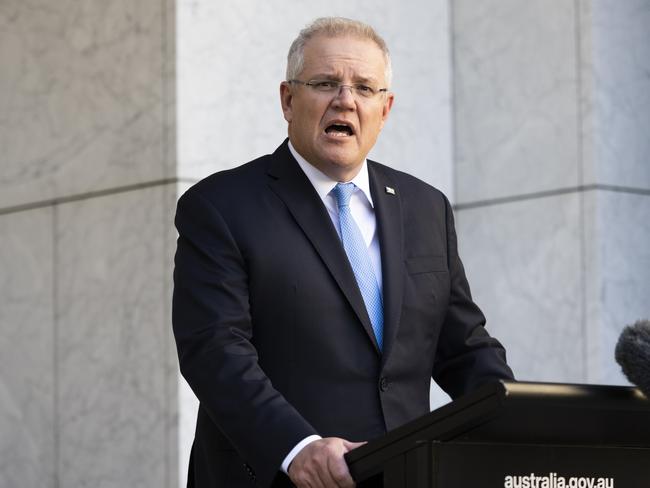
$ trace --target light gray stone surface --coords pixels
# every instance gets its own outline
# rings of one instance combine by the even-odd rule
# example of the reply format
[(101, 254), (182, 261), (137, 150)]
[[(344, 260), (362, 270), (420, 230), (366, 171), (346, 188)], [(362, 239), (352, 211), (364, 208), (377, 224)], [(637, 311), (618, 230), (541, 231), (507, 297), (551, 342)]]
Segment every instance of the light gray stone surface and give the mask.
[(585, 196), (585, 207), (591, 210), (595, 218), (586, 225), (585, 240), (587, 247), (586, 261), (587, 265), (587, 333), (585, 340), (588, 352), (588, 379), (593, 382), (604, 383), (626, 383), (619, 366), (614, 362), (614, 347), (624, 326), (632, 324), (637, 320), (650, 318), (650, 240), (650, 195), (638, 195), (618, 192), (592, 191)]
[(649, 273), (647, 237), (650, 132), (648, 53), (650, 3), (642, 0), (626, 2), (582, 0), (578, 2), (546, 1), (489, 1), (478, 4), (461, 0), (452, 4), (456, 120), (457, 189), (459, 236), (477, 300), (487, 313), (489, 327), (507, 346), (515, 372), (520, 379), (617, 383), (624, 382), (612, 352), (623, 325), (650, 316), (647, 304)]
[[(165, 188), (158, 187), (61, 205), (58, 210), (58, 225), (56, 237), (58, 273), (56, 277), (59, 303), (59, 337), (57, 347), (59, 362), (58, 394), (59, 468), (60, 486), (129, 487), (171, 486), (168, 462), (171, 457), (167, 450), (176, 443), (169, 430), (175, 416), (175, 407), (168, 397), (176, 395), (169, 380), (172, 350), (165, 308), (170, 267), (164, 262), (165, 252), (163, 236), (167, 235), (171, 210), (166, 203)], [(173, 469), (174, 482), (178, 477)]]
[[(175, 417), (176, 423), (177, 449), (176, 458), (174, 464), (177, 465), (179, 486), (183, 487), (187, 486), (187, 478), (190, 454), (195, 432), (198, 407), (198, 400), (185, 380), (180, 373), (174, 343), (172, 342), (173, 353), (171, 375), (176, 384), (177, 395), (173, 400), (176, 405), (177, 416)], [(174, 186), (174, 194), (170, 200), (171, 207), (175, 207), (176, 197), (181, 195), (192, 185), (187, 182), (181, 182)], [(173, 263), (173, 256), (176, 250), (175, 241), (178, 235), (174, 227), (170, 225), (169, 230), (173, 235), (170, 242), (168, 263)], [(172, 284), (170, 276), (169, 302), (171, 306)], [(171, 334), (171, 318), (167, 321), (170, 325)]]
[(54, 343), (55, 339), (55, 314), (53, 276), (55, 267), (53, 252), (53, 212), (50, 208), (0, 215), (0, 293), (1, 299), (0, 313), (0, 487), (54, 487), (56, 434), (55, 425), (55, 395), (56, 391)]
[(162, 231), (163, 258), (162, 267), (163, 300), (162, 307), (164, 315), (162, 325), (165, 335), (165, 363), (164, 370), (166, 414), (165, 419), (167, 432), (166, 437), (166, 461), (165, 474), (166, 488), (177, 487), (185, 488), (187, 484), (186, 476), (189, 458), (189, 449), (185, 450), (183, 439), (187, 435), (183, 418), (187, 416), (185, 405), (182, 399), (184, 394), (183, 386), (179, 381), (180, 374), (176, 348), (171, 322), (174, 257), (176, 246), (177, 233), (173, 224), (177, 199), (185, 185), (181, 183), (170, 183), (164, 187), (163, 192), (164, 203)]
[(576, 99), (577, 81), (576, 39), (574, 3), (561, 0), (534, 0), (523, 2), (515, 0), (451, 1), (454, 75), (456, 200), (459, 204), (576, 186), (579, 181), (578, 103)]
[(191, 389), (183, 377), (178, 372), (177, 376), (178, 382), (178, 448), (178, 458), (179, 486), (183, 487), (187, 486), (187, 480), (189, 461), (192, 445), (196, 428), (196, 422), (199, 402)]
[(0, 208), (54, 199), (82, 193), (161, 179), (172, 174), (171, 159), (166, 155), (170, 116), (169, 51), (173, 33), (168, 33), (171, 0), (117, 1), (106, 2), (98, 0), (82, 2), (37, 0), (30, 2), (6, 0), (0, 8), (0, 102)]
[(584, 7), (585, 13), (582, 22), (590, 24), (583, 30), (584, 96), (584, 110), (585, 152), (593, 155), (593, 159), (586, 159), (584, 171), (585, 184), (602, 184), (636, 188), (650, 189), (650, 54), (650, 2), (646, 0), (629, 0), (622, 2), (614, 0), (601, 0), (589, 3), (589, 8)]
[(509, 361), (518, 379), (542, 381), (582, 381), (586, 379), (586, 359), (583, 347), (582, 286), (580, 203), (578, 195), (572, 194), (483, 207), (460, 212), (457, 218), (460, 251), (475, 300), (485, 313), (489, 332), (499, 338), (506, 347)]

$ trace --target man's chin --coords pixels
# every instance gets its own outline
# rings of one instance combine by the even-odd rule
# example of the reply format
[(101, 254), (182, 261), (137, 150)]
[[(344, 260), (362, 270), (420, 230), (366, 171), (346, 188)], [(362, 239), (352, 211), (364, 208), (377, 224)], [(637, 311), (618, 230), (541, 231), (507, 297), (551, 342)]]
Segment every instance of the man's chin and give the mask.
[(349, 144), (341, 145), (331, 144), (324, 148), (320, 156), (322, 160), (330, 162), (331, 164), (343, 167), (347, 167), (354, 166), (360, 163), (364, 158), (360, 156), (358, 148), (356, 145)]
[(357, 175), (363, 163), (363, 159), (360, 161), (351, 157), (333, 157), (331, 156), (325, 160), (328, 171), (324, 171), (329, 176), (339, 181), (349, 181)]

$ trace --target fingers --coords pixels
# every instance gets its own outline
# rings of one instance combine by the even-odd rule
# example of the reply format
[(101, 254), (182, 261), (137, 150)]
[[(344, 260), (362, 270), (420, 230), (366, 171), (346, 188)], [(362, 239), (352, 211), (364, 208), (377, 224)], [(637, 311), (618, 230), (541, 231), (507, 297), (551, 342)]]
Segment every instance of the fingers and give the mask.
[(344, 458), (345, 453), (360, 446), (365, 443), (352, 442), (339, 438), (325, 438), (313, 442), (304, 447), (294, 459), (289, 467), (288, 474), (294, 484), (299, 488), (354, 488), (355, 484), (350, 474)]
[(353, 488), (355, 484), (351, 477), (346, 463), (342, 455), (336, 459), (330, 459), (328, 465), (329, 476), (333, 487), (348, 488)]

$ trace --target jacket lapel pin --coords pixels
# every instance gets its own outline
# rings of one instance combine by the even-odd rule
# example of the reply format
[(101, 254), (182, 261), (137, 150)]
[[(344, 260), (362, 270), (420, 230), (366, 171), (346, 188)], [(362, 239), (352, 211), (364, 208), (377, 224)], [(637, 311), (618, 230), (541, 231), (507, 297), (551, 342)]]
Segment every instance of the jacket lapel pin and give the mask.
[(396, 195), (395, 189), (391, 187), (387, 186), (385, 188), (386, 193), (392, 195)]

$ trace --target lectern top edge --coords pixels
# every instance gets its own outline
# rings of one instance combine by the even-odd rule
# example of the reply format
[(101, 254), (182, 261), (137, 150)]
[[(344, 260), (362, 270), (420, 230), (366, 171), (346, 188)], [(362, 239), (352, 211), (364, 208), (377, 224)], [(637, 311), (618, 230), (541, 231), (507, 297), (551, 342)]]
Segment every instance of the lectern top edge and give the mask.
[(532, 401), (537, 402), (545, 402), (549, 404), (557, 404), (567, 407), (594, 408), (614, 410), (634, 410), (638, 409), (645, 410), (650, 407), (650, 402), (636, 387), (606, 385), (557, 383), (504, 381), (498, 383), (503, 386), (504, 401), (508, 403)]

